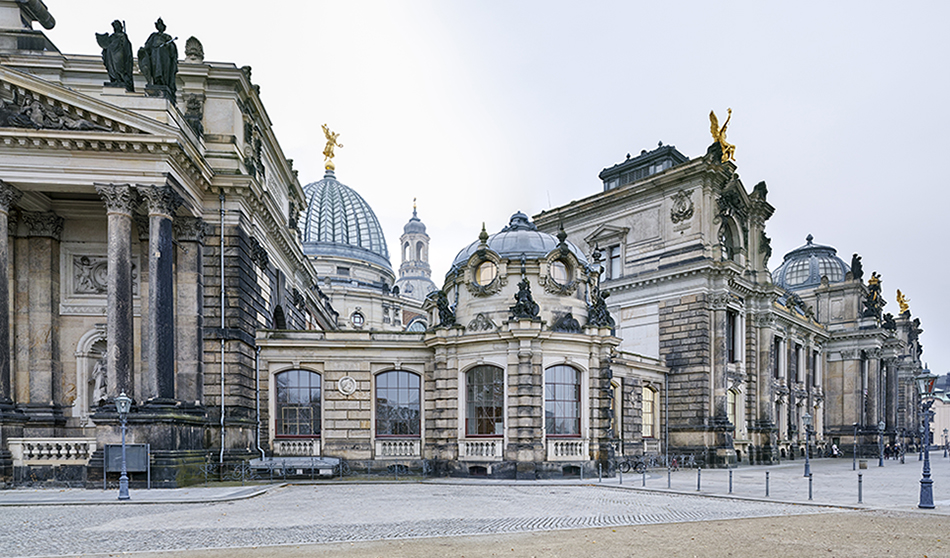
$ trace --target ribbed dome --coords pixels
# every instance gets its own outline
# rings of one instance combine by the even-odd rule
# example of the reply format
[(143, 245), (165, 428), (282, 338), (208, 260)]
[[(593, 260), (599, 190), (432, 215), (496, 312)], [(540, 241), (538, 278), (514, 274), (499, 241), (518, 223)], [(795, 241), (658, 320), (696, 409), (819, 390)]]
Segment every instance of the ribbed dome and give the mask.
[(827, 276), (830, 283), (839, 283), (844, 281), (846, 273), (850, 272), (850, 267), (836, 255), (836, 249), (828, 246), (813, 244), (813, 237), (809, 234), (806, 239), (806, 244), (786, 254), (783, 262), (772, 274), (774, 283), (789, 290), (800, 290), (819, 286), (823, 276)]
[(413, 210), (413, 217), (407, 223), (404, 227), (404, 234), (410, 234), (417, 233), (426, 234), (426, 226), (422, 222), (417, 216), (417, 212), (415, 208)]
[[(528, 259), (538, 259), (546, 256), (559, 245), (558, 239), (552, 235), (539, 231), (535, 225), (531, 223), (525, 214), (518, 212), (511, 217), (509, 224), (498, 233), (488, 237), (487, 242), (488, 248), (503, 258), (514, 259), (519, 259), (523, 256)], [(476, 241), (458, 253), (452, 264), (449, 275), (466, 264), (473, 254), (479, 249), (480, 241)], [(583, 266), (587, 267), (588, 263), (581, 250), (571, 242), (565, 242), (571, 252)]]
[(304, 191), (308, 206), (300, 225), (304, 250), (307, 255), (325, 255), (357, 258), (381, 265), (391, 270), (387, 245), (377, 218), (371, 208), (357, 192), (336, 180), (334, 171), (328, 169), (323, 179), (305, 186)]

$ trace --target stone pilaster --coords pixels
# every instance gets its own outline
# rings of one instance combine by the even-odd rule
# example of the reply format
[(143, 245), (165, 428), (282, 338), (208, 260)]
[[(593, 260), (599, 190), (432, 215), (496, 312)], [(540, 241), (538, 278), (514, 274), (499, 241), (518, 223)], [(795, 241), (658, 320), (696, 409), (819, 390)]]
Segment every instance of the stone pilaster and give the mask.
[(10, 247), (8, 231), (10, 210), (16, 203), (22, 194), (12, 186), (0, 181), (0, 406), (11, 405), (13, 400), (11, 372), (10, 321), (9, 309), (10, 291), (9, 275)]
[[(139, 328), (140, 349), (139, 354), (139, 361), (135, 367), (133, 374), (140, 398), (146, 400), (157, 397), (157, 390), (156, 379), (148, 374), (149, 366), (147, 347), (149, 336), (149, 313), (148, 296), (140, 296), (145, 291), (140, 291), (139, 304), (140, 311)], [(149, 216), (135, 213), (132, 217), (136, 229), (139, 242), (138, 252), (140, 265), (138, 270), (140, 289), (145, 289), (150, 282), (149, 268), (146, 264), (149, 260)]]
[(132, 209), (137, 197), (135, 191), (130, 185), (96, 184), (96, 188), (106, 205), (108, 222), (107, 359), (108, 396), (110, 399), (123, 392), (135, 399), (134, 385), (132, 373), (133, 349), (133, 309), (132, 305), (131, 244)]
[(205, 222), (199, 218), (183, 217), (175, 219), (173, 227), (178, 242), (176, 271), (177, 297), (176, 328), (177, 366), (176, 398), (183, 401), (198, 402), (203, 401), (203, 363), (202, 356), (203, 342), (202, 338), (203, 318), (203, 272), (202, 251), (205, 232)]
[(508, 404), (506, 417), (508, 436), (508, 442), (505, 453), (505, 460), (517, 462), (517, 477), (535, 479), (535, 472), (532, 468), (534, 463), (544, 461), (546, 454), (543, 441), (543, 421), (544, 413), (542, 355), (537, 344), (537, 335), (540, 331), (540, 323), (527, 320), (515, 320), (508, 325), (515, 334), (515, 340), (509, 344), (509, 355), (507, 397)]
[(170, 186), (145, 186), (139, 185), (136, 190), (147, 201), (149, 212), (149, 283), (148, 306), (149, 336), (147, 340), (148, 370), (147, 375), (150, 381), (155, 381), (158, 399), (175, 399), (175, 342), (173, 254), (172, 215), (182, 201)]
[(51, 436), (57, 434), (56, 428), (62, 426), (62, 364), (59, 358), (59, 329), (60, 242), (65, 219), (52, 212), (23, 212), (22, 216), (28, 240), (29, 283), (28, 288), (29, 311), (27, 344), (29, 348), (29, 400), (25, 406), (30, 418), (25, 434), (29, 436)]

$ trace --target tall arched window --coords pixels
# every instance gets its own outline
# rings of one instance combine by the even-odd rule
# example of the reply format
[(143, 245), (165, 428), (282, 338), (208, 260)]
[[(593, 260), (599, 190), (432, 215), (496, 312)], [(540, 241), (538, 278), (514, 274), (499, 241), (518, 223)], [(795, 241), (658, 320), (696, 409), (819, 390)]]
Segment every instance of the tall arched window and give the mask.
[(730, 423), (738, 427), (737, 420), (737, 407), (738, 395), (736, 391), (731, 389), (727, 391), (727, 417)]
[(420, 419), (421, 415), (420, 396), (420, 376), (410, 372), (397, 370), (378, 374), (376, 378), (376, 437), (395, 436), (416, 437), (420, 436)]
[(321, 378), (319, 374), (303, 370), (291, 370), (275, 375), (276, 391), (276, 436), (290, 436), (319, 437), (321, 430)]
[(420, 240), (416, 245), (416, 261), (424, 261), (424, 243)]
[(574, 368), (564, 365), (559, 365), (546, 369), (545, 374), (545, 418), (547, 436), (580, 436), (580, 373)]
[(504, 422), (504, 373), (501, 368), (485, 365), (480, 365), (470, 370), (466, 375), (466, 435), (473, 436), (503, 436)]
[(644, 387), (642, 394), (642, 436), (645, 438), (656, 438), (656, 413), (658, 405), (658, 398), (659, 392), (651, 387)]
[(722, 256), (724, 260), (730, 260), (734, 257), (736, 250), (732, 229), (727, 222), (723, 222), (719, 232), (719, 237), (722, 250)]

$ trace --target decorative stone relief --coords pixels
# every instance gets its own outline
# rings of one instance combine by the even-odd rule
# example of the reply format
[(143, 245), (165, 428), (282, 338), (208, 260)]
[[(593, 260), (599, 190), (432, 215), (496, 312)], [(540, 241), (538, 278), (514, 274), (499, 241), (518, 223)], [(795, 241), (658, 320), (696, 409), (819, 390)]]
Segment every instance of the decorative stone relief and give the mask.
[(194, 242), (203, 243), (207, 230), (207, 225), (201, 218), (191, 217), (179, 217), (174, 219), (173, 224), (173, 230), (176, 237), (179, 241), (186, 242)]
[[(108, 260), (107, 256), (101, 255), (93, 255), (71, 254), (73, 270), (71, 277), (71, 286), (67, 291), (67, 295), (107, 295), (107, 282)], [(133, 295), (137, 296), (138, 292), (137, 266), (133, 260), (132, 267)]]
[(186, 121), (192, 129), (199, 137), (203, 137), (204, 130), (203, 125), (203, 111), (205, 99), (205, 94), (184, 93), (182, 97), (184, 101), (186, 110), (184, 116)]
[(64, 223), (64, 218), (59, 216), (54, 212), (51, 211), (47, 212), (22, 212), (23, 221), (26, 226), (28, 237), (50, 237), (57, 241), (61, 240)]
[(130, 215), (134, 206), (138, 202), (136, 191), (128, 184), (121, 185), (111, 184), (94, 184), (95, 188), (107, 207), (107, 211), (111, 213), (122, 213)]
[(566, 312), (554, 312), (555, 318), (551, 326), (552, 331), (572, 333), (581, 333), (581, 327), (577, 319), (573, 315), (571, 310)]
[(709, 304), (711, 309), (716, 310), (723, 310), (728, 306), (726, 305), (734, 299), (730, 293), (715, 293), (709, 296)]
[(195, 37), (193, 36), (186, 40), (185, 49), (185, 62), (199, 64), (203, 62), (204, 58), (203, 44)]
[(498, 328), (496, 325), (485, 313), (478, 313), (474, 319), (468, 323), (467, 329), (474, 332), (483, 331), (492, 331)]
[(694, 204), (691, 198), (692, 190), (681, 190), (673, 195), (673, 205), (671, 209), (671, 219), (674, 224), (682, 222), (691, 219), (694, 213)]
[(16, 204), (22, 195), (22, 192), (5, 182), (0, 179), (0, 211), (7, 212)]
[(69, 111), (68, 107), (49, 104), (29, 94), (25, 95), (18, 94), (13, 102), (6, 102), (0, 98), (0, 127), (67, 130), (113, 132), (111, 128), (107, 127), (77, 116)]
[(255, 237), (249, 237), (251, 257), (255, 264), (263, 270), (266, 271), (269, 266), (269, 256), (266, 250)]

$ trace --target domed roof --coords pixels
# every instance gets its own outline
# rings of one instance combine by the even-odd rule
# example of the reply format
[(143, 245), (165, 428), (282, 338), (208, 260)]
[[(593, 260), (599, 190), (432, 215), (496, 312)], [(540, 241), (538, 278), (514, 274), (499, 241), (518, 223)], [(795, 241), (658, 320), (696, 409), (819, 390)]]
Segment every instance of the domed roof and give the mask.
[[(488, 248), (503, 258), (514, 259), (519, 259), (523, 256), (528, 259), (536, 259), (545, 257), (559, 245), (559, 240), (552, 235), (539, 231), (535, 225), (529, 221), (527, 216), (519, 211), (512, 215), (509, 224), (499, 232), (488, 237), (486, 241)], [(479, 249), (481, 242), (477, 240), (458, 253), (453, 262), (448, 274), (450, 275), (466, 264), (473, 254)], [(565, 241), (571, 252), (584, 267), (588, 267), (588, 261), (579, 248), (572, 243)]]
[(844, 281), (846, 273), (850, 272), (850, 267), (836, 255), (836, 249), (828, 246), (813, 244), (813, 236), (809, 234), (806, 238), (806, 244), (786, 254), (783, 262), (772, 274), (774, 283), (788, 290), (800, 290), (820, 286), (822, 276), (827, 276), (830, 283), (839, 283)]
[(305, 215), (300, 223), (304, 252), (308, 255), (319, 255), (336, 256), (360, 259), (380, 265), (391, 270), (387, 245), (378, 219), (369, 205), (357, 192), (336, 180), (334, 170), (327, 170), (323, 179), (303, 187), (308, 206)]
[(420, 234), (426, 234), (426, 226), (422, 222), (417, 216), (417, 211), (414, 205), (413, 212), (413, 216), (407, 223), (404, 227), (404, 234), (411, 234), (415, 233)]

